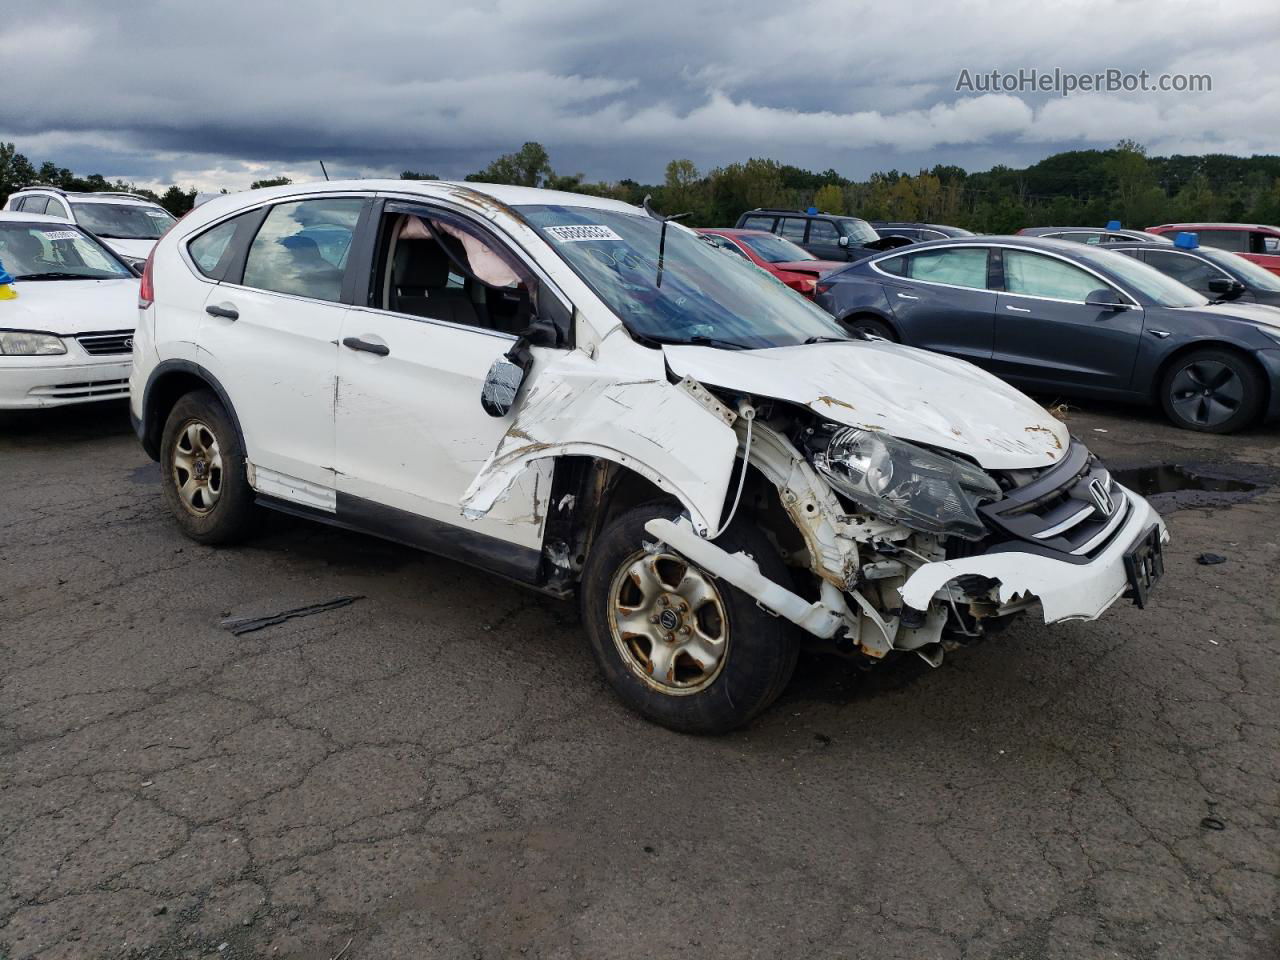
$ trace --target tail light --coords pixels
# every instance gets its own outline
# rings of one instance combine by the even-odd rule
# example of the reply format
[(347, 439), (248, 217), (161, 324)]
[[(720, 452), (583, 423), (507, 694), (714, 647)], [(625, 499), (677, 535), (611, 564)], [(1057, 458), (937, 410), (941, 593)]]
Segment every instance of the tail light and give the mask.
[(145, 309), (151, 306), (154, 301), (153, 266), (155, 251), (154, 246), (145, 262), (140, 284), (138, 298), (138, 309)]

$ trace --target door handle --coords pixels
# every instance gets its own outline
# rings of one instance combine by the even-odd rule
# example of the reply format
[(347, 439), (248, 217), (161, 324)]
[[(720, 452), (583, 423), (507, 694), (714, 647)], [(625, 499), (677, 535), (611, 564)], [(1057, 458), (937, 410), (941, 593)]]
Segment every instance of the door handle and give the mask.
[(390, 352), (389, 347), (383, 344), (378, 344), (355, 337), (348, 337), (343, 339), (343, 345), (350, 349), (358, 351), (367, 352), (379, 356), (387, 356)]
[(1017, 312), (1026, 313), (1030, 313), (1033, 311), (1030, 309), (1006, 304), (1006, 309), (1010, 311)]
[(898, 298), (908, 300), (919, 300), (918, 296), (901, 293), (900, 292), (896, 294)]
[(205, 312), (210, 315), (233, 321), (238, 320), (239, 316), (238, 310), (233, 307), (229, 307), (218, 305), (210, 305), (205, 307)]

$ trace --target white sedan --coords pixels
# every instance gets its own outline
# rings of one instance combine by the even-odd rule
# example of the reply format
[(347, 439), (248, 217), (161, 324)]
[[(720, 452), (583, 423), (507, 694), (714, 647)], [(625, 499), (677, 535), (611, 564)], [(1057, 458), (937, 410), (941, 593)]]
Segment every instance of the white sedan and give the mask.
[(138, 280), (116, 254), (78, 226), (44, 215), (0, 211), (0, 264), (13, 278), (14, 299), (0, 299), (0, 409), (34, 408), (127, 398), (137, 311)]

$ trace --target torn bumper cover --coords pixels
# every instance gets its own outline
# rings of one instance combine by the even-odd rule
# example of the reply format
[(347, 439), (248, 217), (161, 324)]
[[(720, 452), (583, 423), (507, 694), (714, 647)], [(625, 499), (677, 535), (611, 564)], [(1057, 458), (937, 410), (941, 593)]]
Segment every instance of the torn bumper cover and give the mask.
[(1141, 497), (1121, 487), (1129, 505), (1129, 516), (1107, 546), (1089, 561), (1075, 564), (1046, 554), (1016, 549), (924, 564), (909, 577), (901, 590), (904, 606), (925, 611), (940, 592), (947, 598), (947, 585), (961, 576), (978, 576), (996, 581), (995, 598), (1000, 605), (1026, 606), (1028, 601), (1039, 601), (1045, 623), (1079, 619), (1094, 620), (1125, 594), (1129, 584), (1124, 556), (1152, 526), (1158, 526), (1162, 543), (1169, 541), (1167, 530), (1158, 513)]

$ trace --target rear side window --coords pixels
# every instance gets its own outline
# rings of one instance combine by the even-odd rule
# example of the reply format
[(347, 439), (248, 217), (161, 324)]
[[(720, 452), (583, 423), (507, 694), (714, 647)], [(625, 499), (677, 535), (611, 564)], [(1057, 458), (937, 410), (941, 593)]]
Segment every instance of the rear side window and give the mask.
[(1248, 252), (1248, 233), (1240, 230), (1215, 230), (1211, 229), (1199, 231), (1199, 242), (1203, 245), (1210, 246), (1233, 252)]
[(342, 284), (352, 238), (364, 201), (358, 198), (324, 198), (275, 205), (265, 219), (249, 250), (242, 284), (254, 288), (336, 302), (341, 299)]
[(23, 212), (30, 213), (43, 214), (47, 207), (48, 199), (40, 195), (26, 198), (22, 208)]
[(1251, 245), (1251, 252), (1263, 254), (1275, 254), (1280, 251), (1280, 238), (1273, 235), (1266, 234), (1259, 232), (1255, 232), (1250, 235)]
[(1103, 281), (1069, 263), (1055, 258), (1017, 250), (1006, 249), (1002, 252), (1006, 292), (1083, 303), (1090, 293), (1107, 286)]
[(47, 202), (47, 206), (45, 211), (46, 215), (55, 216), (69, 219), (69, 215), (64, 205), (59, 201), (50, 197)]
[(756, 216), (745, 218), (742, 228), (753, 229), (757, 229), (772, 232), (776, 218), (772, 217)]
[(978, 289), (985, 289), (987, 285), (988, 250), (977, 246), (933, 251), (924, 251), (895, 259), (905, 262), (905, 271), (898, 274), (912, 279)]
[(242, 215), (224, 222), (199, 235), (188, 244), (188, 251), (199, 272), (205, 276), (216, 280), (221, 279), (226, 265), (224, 261), (237, 228), (247, 215)]

